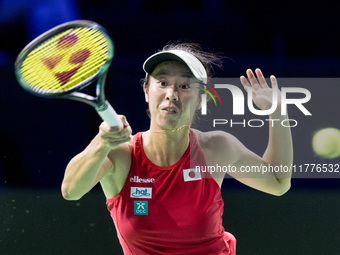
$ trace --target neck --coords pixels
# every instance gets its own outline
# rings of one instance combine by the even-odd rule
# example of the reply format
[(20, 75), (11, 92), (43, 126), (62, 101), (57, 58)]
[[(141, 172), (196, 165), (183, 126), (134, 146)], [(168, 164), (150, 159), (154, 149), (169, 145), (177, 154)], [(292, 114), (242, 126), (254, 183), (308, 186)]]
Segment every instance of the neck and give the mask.
[(187, 125), (185, 125), (175, 129), (163, 130), (154, 130), (150, 129), (143, 134), (142, 139), (143, 148), (146, 155), (150, 161), (159, 166), (169, 166), (177, 162), (183, 155), (187, 149), (189, 145), (189, 139), (190, 127)]

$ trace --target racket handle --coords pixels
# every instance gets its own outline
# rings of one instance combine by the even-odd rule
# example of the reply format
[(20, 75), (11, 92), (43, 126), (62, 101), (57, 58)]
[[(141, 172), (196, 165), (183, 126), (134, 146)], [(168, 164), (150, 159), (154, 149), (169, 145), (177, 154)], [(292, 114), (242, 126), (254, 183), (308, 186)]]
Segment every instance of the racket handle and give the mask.
[[(117, 114), (113, 108), (107, 100), (105, 103), (105, 107), (96, 108), (97, 111), (100, 116), (109, 126), (113, 127), (118, 126), (123, 127), (123, 124), (119, 118)], [(105, 108), (103, 111), (102, 108)]]

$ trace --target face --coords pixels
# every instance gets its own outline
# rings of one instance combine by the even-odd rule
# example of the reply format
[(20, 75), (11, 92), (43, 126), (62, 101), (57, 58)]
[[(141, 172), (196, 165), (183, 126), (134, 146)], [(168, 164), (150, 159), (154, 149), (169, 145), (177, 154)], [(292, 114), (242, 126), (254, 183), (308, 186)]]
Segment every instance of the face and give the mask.
[(151, 127), (154, 128), (171, 129), (178, 128), (184, 125), (190, 125), (195, 111), (200, 102), (199, 89), (196, 88), (200, 85), (197, 83), (190, 84), (190, 80), (193, 76), (189, 68), (183, 63), (179, 61), (172, 61), (163, 62), (157, 65), (154, 70), (150, 75), (149, 86), (144, 89), (146, 101), (149, 103), (149, 107), (151, 118)]

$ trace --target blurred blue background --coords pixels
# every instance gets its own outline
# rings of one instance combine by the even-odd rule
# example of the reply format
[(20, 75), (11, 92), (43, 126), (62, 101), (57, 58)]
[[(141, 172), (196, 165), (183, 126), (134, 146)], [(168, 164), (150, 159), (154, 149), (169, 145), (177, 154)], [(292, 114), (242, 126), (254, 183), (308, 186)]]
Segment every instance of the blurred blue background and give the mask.
[[(146, 106), (139, 80), (144, 76), (142, 66), (144, 60), (168, 42), (180, 40), (197, 42), (227, 57), (224, 61), (224, 69), (215, 69), (215, 77), (239, 77), (247, 69), (260, 67), (266, 76), (273, 74), (279, 77), (338, 78), (340, 65), (339, 4), (335, 1), (312, 2), (291, 0), (275, 3), (271, 1), (241, 1), (203, 0), (194, 1), (116, 0), (79, 1), (63, 0), (0, 0), (0, 87), (0, 191), (0, 254), (122, 254), (115, 236), (114, 227), (105, 208), (105, 200), (99, 188), (95, 188), (87, 197), (77, 202), (67, 202), (62, 200), (59, 190), (65, 168), (70, 159), (84, 148), (97, 132), (101, 120), (91, 107), (77, 102), (64, 100), (50, 100), (34, 97), (21, 89), (15, 78), (14, 71), (15, 58), (26, 44), (43, 32), (63, 22), (78, 19), (94, 20), (106, 28), (112, 37), (115, 45), (115, 55), (108, 74), (106, 90), (107, 97), (118, 113), (126, 115), (134, 133), (148, 129), (149, 120), (145, 112)], [(339, 179), (294, 178), (290, 192), (278, 199), (249, 189), (228, 178), (222, 187), (226, 206), (224, 219), (225, 227), (237, 237), (239, 254), (326, 254), (338, 254), (340, 246), (332, 241), (334, 235), (339, 234), (339, 221), (335, 216), (339, 214)], [(339, 163), (339, 159), (324, 160), (315, 156), (311, 148), (311, 139), (314, 132), (321, 128), (330, 126), (340, 128), (338, 109), (339, 86), (324, 86), (317, 84), (307, 88), (314, 92), (308, 107), (314, 110), (315, 115), (293, 130), (295, 163)], [(262, 154), (267, 136), (266, 131), (255, 133), (236, 130), (229, 130), (254, 151)]]

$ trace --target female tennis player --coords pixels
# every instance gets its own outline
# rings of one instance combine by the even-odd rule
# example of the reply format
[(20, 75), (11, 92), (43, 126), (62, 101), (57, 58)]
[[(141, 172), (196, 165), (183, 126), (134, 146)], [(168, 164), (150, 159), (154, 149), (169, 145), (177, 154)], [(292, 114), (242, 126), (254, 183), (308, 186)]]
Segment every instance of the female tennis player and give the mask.
[[(221, 131), (203, 132), (190, 128), (194, 117), (193, 105), (199, 110), (202, 90), (197, 88), (211, 76), (211, 66), (219, 60), (214, 55), (202, 51), (196, 44), (173, 44), (166, 47), (146, 60), (143, 66), (146, 76), (143, 87), (146, 101), (149, 106), (150, 126), (149, 130), (132, 135), (132, 130), (124, 116), (120, 116), (124, 126), (123, 128), (110, 127), (104, 122), (100, 125), (98, 133), (85, 150), (73, 158), (67, 166), (61, 192), (66, 200), (78, 200), (99, 182), (107, 199), (107, 206), (113, 219), (124, 254), (140, 255), (145, 254), (213, 254), (236, 254), (236, 240), (233, 235), (225, 231), (222, 225), (223, 202), (220, 190), (225, 172), (205, 173), (197, 171), (191, 166), (227, 165), (240, 166), (288, 165), (292, 164), (292, 143), (290, 129), (279, 125), (270, 126), (268, 145), (262, 157), (253, 153), (231, 134)], [(267, 172), (248, 177), (230, 174), (244, 184), (261, 191), (279, 196), (285, 193), (290, 187), (290, 176)], [(241, 82), (245, 89), (253, 88), (253, 102), (263, 110), (271, 108), (272, 89), (277, 88), (276, 78), (271, 76), (271, 88), (266, 82), (260, 70), (256, 69), (254, 74), (252, 70), (246, 70), (247, 78), (241, 75)], [(278, 103), (278, 110), (271, 115), (271, 119), (286, 119), (288, 116), (281, 116)], [(193, 77), (198, 82), (191, 82)]]

